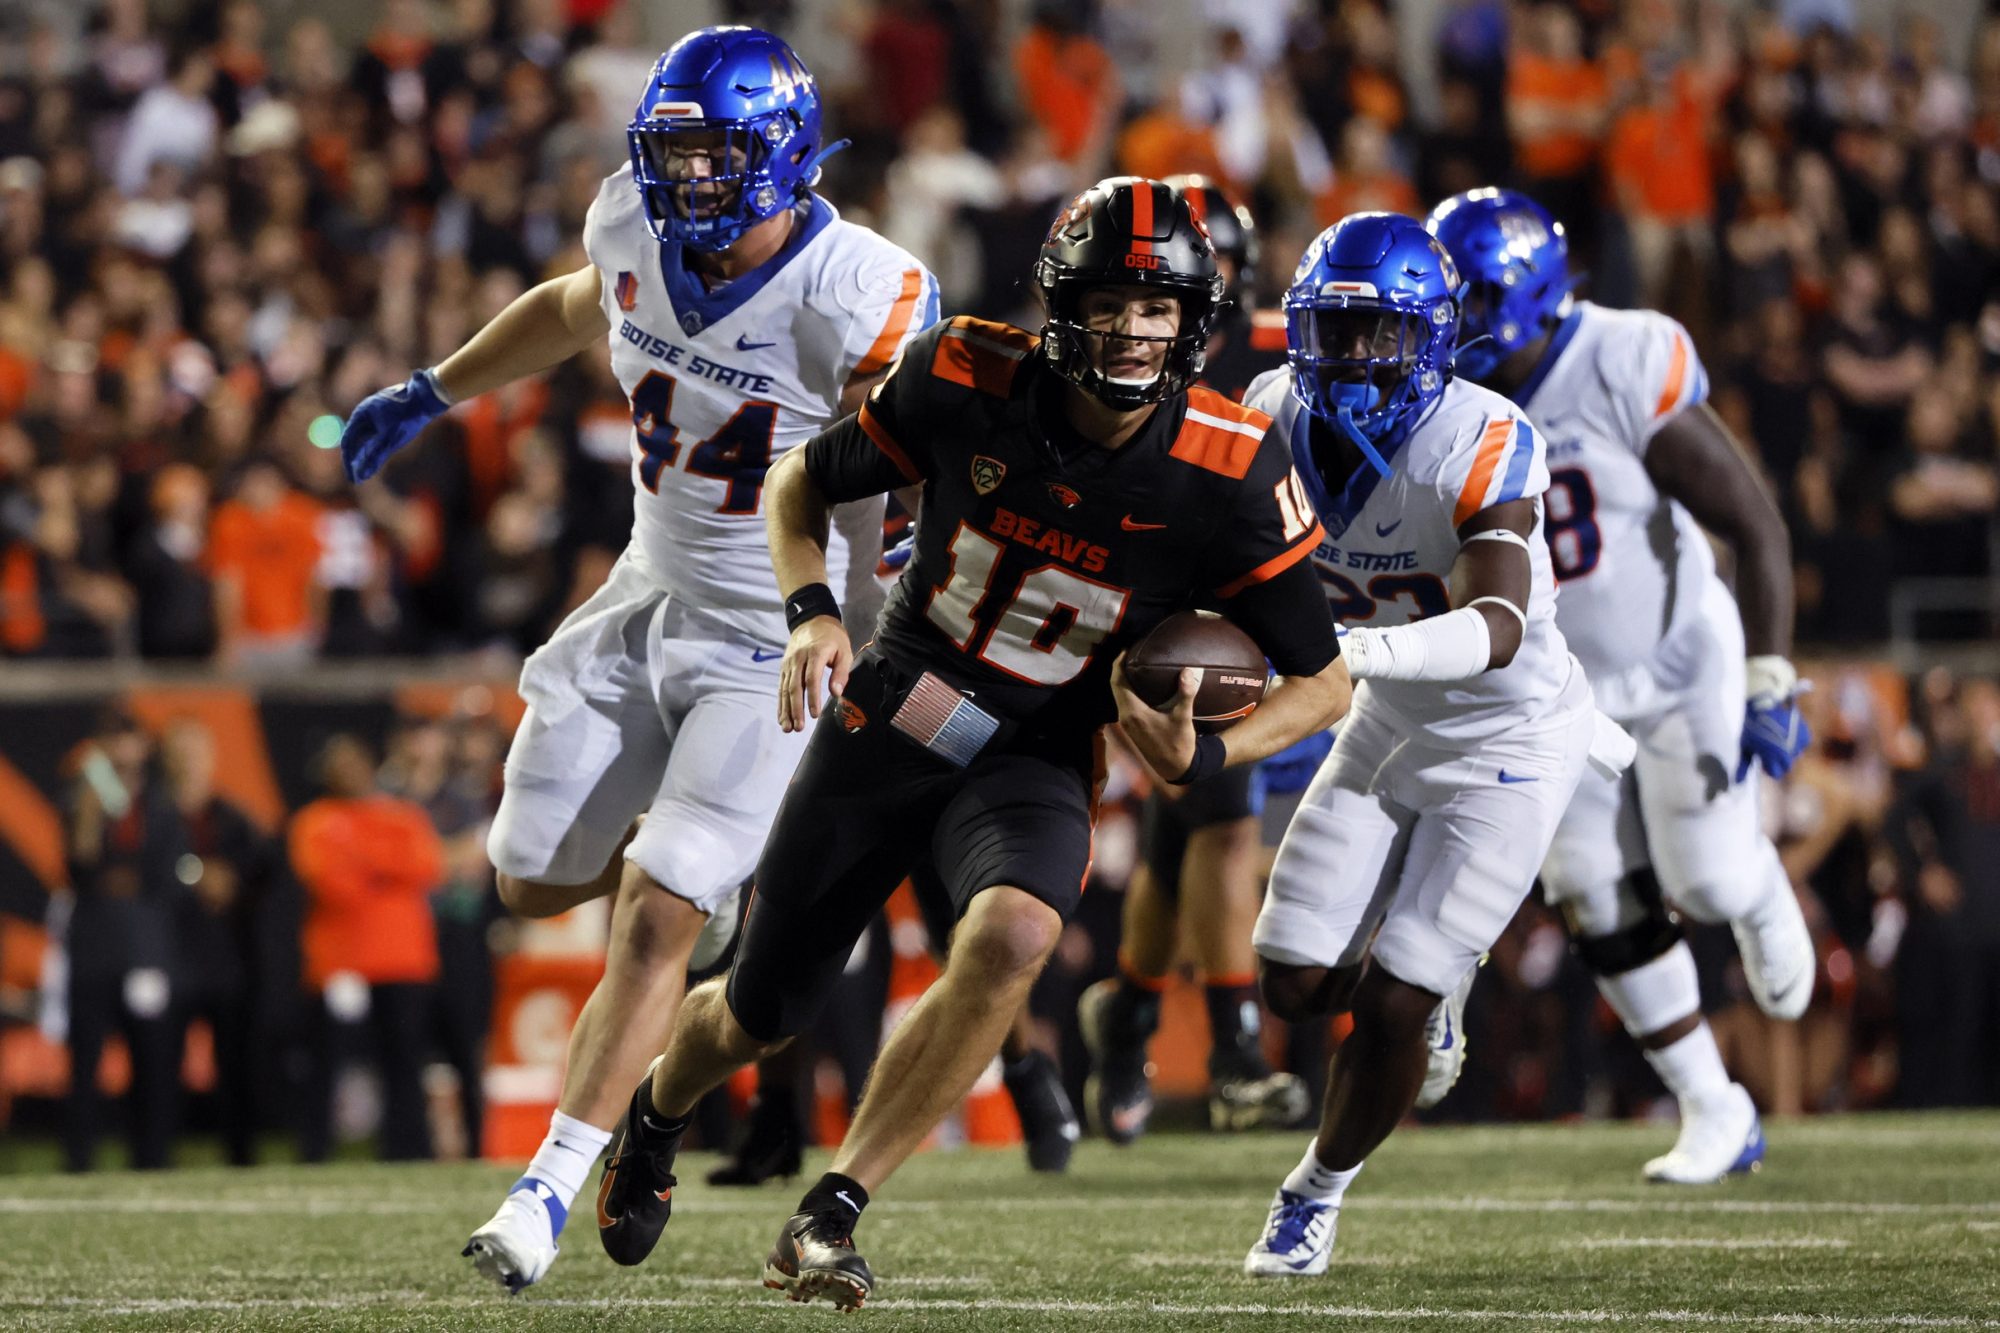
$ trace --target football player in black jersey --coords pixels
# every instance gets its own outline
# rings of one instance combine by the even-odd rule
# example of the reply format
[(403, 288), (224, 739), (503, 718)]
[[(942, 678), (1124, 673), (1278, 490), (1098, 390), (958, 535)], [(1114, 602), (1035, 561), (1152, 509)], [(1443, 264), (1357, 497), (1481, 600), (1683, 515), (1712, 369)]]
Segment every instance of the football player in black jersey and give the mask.
[[(1079, 998), (1078, 1014), (1091, 1065), (1083, 1104), (1094, 1129), (1115, 1144), (1131, 1143), (1143, 1133), (1154, 1109), (1147, 1047), (1159, 1024), (1162, 994), (1184, 939), (1188, 956), (1201, 974), (1210, 1033), (1210, 1126), (1225, 1131), (1288, 1125), (1306, 1116), (1312, 1105), (1305, 1083), (1295, 1074), (1273, 1071), (1261, 1050), (1261, 1013), (1250, 934), (1261, 902), (1261, 791), (1254, 766), (1236, 766), (1182, 789), (1156, 789), (1143, 803), (1139, 863), (1124, 895), (1117, 975), (1097, 982)], [(1203, 383), (1239, 400), (1255, 375), (1284, 363), (1282, 339), (1275, 352), (1253, 350), (1250, 340), (1260, 242), (1251, 213), (1219, 185), (1202, 175), (1167, 178), (1208, 232), (1224, 284), (1225, 306), (1209, 337)]]
[[(765, 1282), (803, 1301), (821, 1293), (852, 1309), (874, 1284), (850, 1234), (869, 1198), (986, 1069), (1079, 898), (1088, 869), (1101, 728), (1115, 719), (1151, 766), (1183, 783), (1266, 756), (1338, 719), (1351, 695), (1326, 600), (1307, 558), (1323, 537), (1286, 451), (1263, 439), (1269, 419), (1195, 385), (1221, 290), (1210, 243), (1183, 200), (1157, 181), (1114, 177), (1079, 195), (1055, 221), (1034, 272), (1046, 319), (1041, 335), (963, 317), (916, 338), (861, 411), (778, 461), (766, 480), (768, 538), (792, 627), (777, 708), (786, 728), (818, 724), (767, 842), (731, 974), (689, 993), (672, 1043), (634, 1099), (599, 1193), (607, 1247), (624, 1263), (644, 1257), (667, 1222), (677, 1143), (699, 1096), (809, 1023), (861, 932), (911, 866), (925, 864), (957, 923), (943, 973), (886, 1044), (831, 1171), (810, 1190), (766, 1259)], [(1195, 735), (1192, 670), (1169, 710), (1155, 710), (1128, 693), (1114, 667), (1123, 649), (1196, 596), (1212, 596), (1264, 651), (1281, 678), (1258, 710), (1223, 735)], [(915, 550), (870, 642), (857, 658), (824, 574), (829, 505), (906, 486), (922, 487)]]

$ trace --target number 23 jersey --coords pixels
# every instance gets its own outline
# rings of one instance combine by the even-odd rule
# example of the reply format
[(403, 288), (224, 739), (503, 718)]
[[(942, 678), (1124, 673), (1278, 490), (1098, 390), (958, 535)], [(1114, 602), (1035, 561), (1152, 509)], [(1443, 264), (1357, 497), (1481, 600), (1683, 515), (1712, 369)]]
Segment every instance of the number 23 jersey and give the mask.
[(906, 670), (932, 670), (989, 708), (1046, 734), (1094, 728), (1116, 715), (1108, 685), (1112, 660), (1164, 617), (1200, 597), (1218, 605), (1258, 643), (1280, 675), (1315, 675), (1338, 655), (1331, 620), (1304, 564), (1321, 535), (1283, 446), (1266, 438), (1268, 419), (1200, 386), (1164, 401), (1126, 444), (1110, 450), (1074, 434), (1062, 417), (1068, 383), (1047, 369), (1037, 337), (1008, 325), (958, 317), (919, 337), (858, 415), (812, 442), (805, 462), (821, 492), (834, 501), (905, 485), (923, 486), (914, 554), (891, 595), (877, 635), (877, 647)]
[(1289, 369), (1261, 375), (1246, 394), (1246, 405), (1273, 414), (1272, 434), (1292, 452), (1327, 534), (1313, 558), (1336, 619), (1346, 626), (1391, 627), (1451, 611), (1450, 575), (1461, 548), (1458, 529), (1480, 511), (1505, 502), (1532, 499), (1539, 521), (1528, 539), (1531, 573), (1524, 639), (1510, 664), (1458, 682), (1367, 680), (1355, 702), (1373, 701), (1432, 739), (1472, 743), (1539, 720), (1563, 697), (1575, 665), (1556, 623), (1556, 586), (1540, 520), (1548, 476), (1540, 438), (1512, 402), (1465, 380), (1448, 382), (1440, 401), (1389, 455), (1390, 475), (1383, 477), (1363, 461), (1339, 493), (1328, 492), (1311, 460), (1313, 418), (1291, 393)]
[[(826, 201), (811, 195), (784, 250), (758, 269), (711, 292), (686, 268), (678, 248), (652, 239), (628, 167), (605, 179), (584, 223), (584, 249), (602, 275), (601, 304), (610, 320), (611, 365), (633, 408), (634, 544), (653, 577), (671, 594), (759, 643), (782, 644), (788, 638), (764, 534), (761, 489), (770, 463), (835, 420), (846, 382), (885, 370), (911, 337), (937, 321), (936, 282), (914, 257), (866, 229), (843, 221)], [(836, 587), (871, 588), (880, 542), (880, 506), (854, 506), (836, 515), (828, 566)]]

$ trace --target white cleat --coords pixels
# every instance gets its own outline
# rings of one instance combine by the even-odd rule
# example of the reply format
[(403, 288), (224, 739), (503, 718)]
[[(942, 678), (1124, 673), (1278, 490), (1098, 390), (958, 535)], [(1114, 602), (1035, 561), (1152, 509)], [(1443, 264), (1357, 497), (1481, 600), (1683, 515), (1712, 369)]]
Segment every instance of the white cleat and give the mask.
[(1750, 1095), (1739, 1085), (1731, 1084), (1729, 1096), (1717, 1106), (1699, 1109), (1683, 1104), (1681, 1129), (1673, 1150), (1644, 1164), (1644, 1178), (1653, 1183), (1692, 1185), (1713, 1184), (1731, 1175), (1758, 1171), (1765, 1155), (1766, 1145), (1759, 1118)]
[(1460, 1077), (1467, 1053), (1463, 1029), (1463, 1018), (1467, 999), (1477, 976), (1478, 966), (1484, 966), (1486, 955), (1482, 955), (1477, 966), (1469, 971), (1452, 993), (1441, 1000), (1426, 1023), (1425, 1035), (1429, 1053), (1426, 1074), (1415, 1102), (1417, 1109), (1430, 1109), (1443, 1100)]
[(1325, 1273), (1334, 1246), (1339, 1206), (1316, 1201), (1280, 1188), (1274, 1199), (1263, 1234), (1245, 1257), (1244, 1272), (1250, 1276), (1277, 1277), (1315, 1276)]
[(688, 972), (706, 971), (717, 963), (733, 941), (739, 926), (742, 888), (739, 884), (723, 902), (716, 906), (698, 935), (688, 961)]
[(1813, 942), (1797, 897), (1788, 888), (1774, 893), (1755, 911), (1731, 923), (1744, 967), (1746, 981), (1758, 1008), (1776, 1020), (1795, 1020), (1802, 1016), (1811, 1000), (1817, 963)]
[(543, 1194), (549, 1187), (539, 1182), (525, 1183), (510, 1192), (491, 1220), (474, 1232), (461, 1254), (472, 1259), (475, 1270), (505, 1288), (511, 1294), (516, 1294), (543, 1278), (553, 1263), (559, 1249)]

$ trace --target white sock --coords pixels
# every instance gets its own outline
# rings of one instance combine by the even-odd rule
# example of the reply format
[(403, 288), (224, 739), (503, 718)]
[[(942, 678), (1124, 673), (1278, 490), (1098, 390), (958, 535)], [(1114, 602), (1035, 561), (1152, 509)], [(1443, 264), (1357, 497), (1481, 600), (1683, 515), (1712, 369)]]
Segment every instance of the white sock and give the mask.
[(554, 1197), (543, 1195), (558, 1233), (576, 1196), (583, 1187), (603, 1151), (610, 1142), (613, 1133), (557, 1112), (552, 1118), (549, 1132), (524, 1173), (523, 1180), (545, 1184)]
[(1348, 1186), (1359, 1173), (1365, 1162), (1343, 1171), (1337, 1171), (1323, 1165), (1316, 1156), (1315, 1143), (1310, 1142), (1301, 1161), (1284, 1181), (1283, 1188), (1287, 1191), (1313, 1200), (1338, 1206)]
[(1710, 1026), (1704, 1020), (1693, 1031), (1666, 1047), (1644, 1052), (1644, 1056), (1682, 1105), (1713, 1106), (1726, 1099), (1732, 1086)]
[(1631, 1035), (1638, 1039), (1660, 1031), (1701, 1010), (1697, 966), (1685, 940), (1680, 940), (1662, 955), (1623, 973), (1595, 978), (1599, 990)]

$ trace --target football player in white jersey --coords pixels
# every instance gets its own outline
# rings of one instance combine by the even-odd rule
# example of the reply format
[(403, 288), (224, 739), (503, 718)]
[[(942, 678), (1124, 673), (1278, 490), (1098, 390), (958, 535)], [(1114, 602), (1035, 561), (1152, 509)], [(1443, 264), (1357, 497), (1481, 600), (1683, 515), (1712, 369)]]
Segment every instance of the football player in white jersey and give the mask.
[[(1481, 188), (1444, 201), (1428, 221), (1471, 285), (1456, 372), (1511, 396), (1545, 433), (1550, 469), (1548, 540), (1561, 590), (1558, 623), (1590, 676), (1599, 705), (1638, 738), (1638, 759), (1621, 785), (1586, 784), (1565, 816), (1542, 874), (1604, 996), (1679, 1102), (1683, 1127), (1672, 1150), (1644, 1165), (1648, 1180), (1703, 1184), (1758, 1165), (1765, 1147), (1750, 1095), (1730, 1080), (1700, 1008), (1695, 962), (1669, 909), (1734, 929), (1752, 997), (1773, 1018), (1797, 1019), (1809, 1001), (1816, 964), (1809, 932), (1776, 850), (1759, 826), (1754, 767), (1781, 778), (1809, 739), (1795, 704), (1797, 676), (1787, 657), (1792, 634), (1791, 551), (1783, 519), (1749, 462), (1707, 401), (1707, 377), (1685, 329), (1658, 312), (1613, 310), (1572, 299), (1563, 229), (1537, 203), (1516, 192)], [(1704, 528), (1732, 549), (1737, 570), (1735, 598), (1719, 579)]]
[[(855, 408), (912, 337), (936, 321), (937, 287), (919, 261), (864, 228), (845, 222), (810, 188), (827, 153), (814, 80), (784, 41), (753, 28), (718, 26), (684, 36), (656, 64), (628, 132), (632, 164), (606, 179), (583, 227), (588, 266), (533, 288), (441, 363), (359, 405), (341, 442), (352, 478), (362, 480), (448, 406), (554, 365), (609, 334), (613, 367), (633, 406), (636, 517), (632, 541), (603, 585), (524, 666), (520, 686), (529, 706), (509, 753), (504, 794), (488, 843), (503, 899), (521, 916), (544, 917), (615, 892), (607, 969), (573, 1031), (559, 1108), (531, 1166), (465, 1248), (479, 1270), (517, 1292), (546, 1273), (574, 1198), (613, 1132), (632, 1086), (670, 1033), (692, 954), (719, 954), (735, 924), (734, 896), (752, 868), (806, 739), (779, 729), (772, 704), (788, 634), (764, 536), (760, 491), (771, 462)], [(869, 606), (881, 523), (880, 503), (840, 514), (829, 559)]]
[(1427, 1021), (1464, 982), (1528, 895), (1563, 810), (1593, 762), (1611, 773), (1630, 758), (1630, 740), (1594, 710), (1590, 687), (1556, 625), (1554, 575), (1541, 530), (1548, 477), (1541, 438), (1510, 401), (1450, 374), (1463, 290), (1452, 261), (1417, 220), (1383, 212), (1347, 216), (1309, 246), (1285, 299), (1289, 367), (1254, 382), (1246, 404), (1273, 415), (1272, 432), (1288, 437), (1309, 504), (1328, 532), (1316, 557), (1358, 686), (1351, 711), (1284, 836), (1254, 935), (1266, 1003), (1290, 1022), (1349, 1010), (1354, 1025), (1331, 1067), (1318, 1135), (1277, 1193), (1263, 1234), (1244, 1260), (1250, 1275), (1305, 1276), (1326, 1270), (1341, 1199), (1368, 1155), (1412, 1107), (1427, 1073)]

